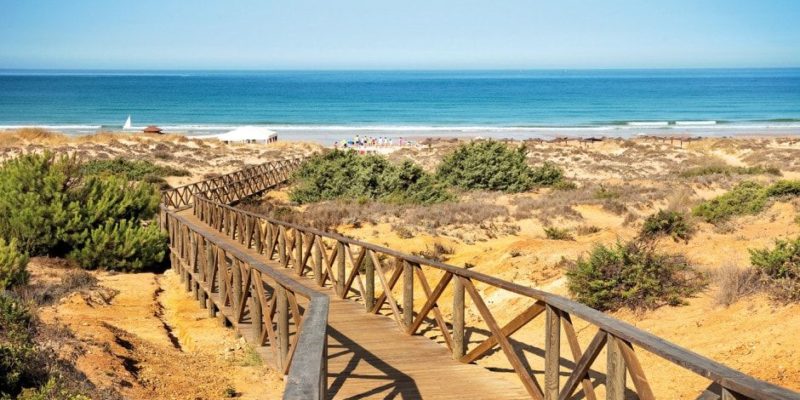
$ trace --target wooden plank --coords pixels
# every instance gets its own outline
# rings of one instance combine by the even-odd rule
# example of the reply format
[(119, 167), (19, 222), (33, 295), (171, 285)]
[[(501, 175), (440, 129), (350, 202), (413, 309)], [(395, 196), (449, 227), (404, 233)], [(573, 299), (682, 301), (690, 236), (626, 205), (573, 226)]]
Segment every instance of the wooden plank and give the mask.
[(543, 394), (541, 388), (535, 379), (527, 370), (512, 347), (506, 336), (502, 334), (501, 328), (499, 326), (477, 290), (469, 279), (459, 277), (471, 299), (478, 309), (482, 317), (492, 333), (497, 339), (500, 346), (528, 392), (533, 399), (543, 399)]
[(564, 386), (559, 396), (559, 400), (565, 400), (571, 397), (578, 384), (587, 374), (592, 364), (601, 351), (607, 340), (607, 335), (604, 331), (599, 330), (579, 360), (576, 361), (576, 365)]
[(643, 369), (630, 343), (620, 339), (615, 340), (621, 352), (631, 376), (639, 398), (645, 400), (653, 400), (655, 397), (649, 384)]
[[(520, 329), (543, 312), (546, 307), (540, 302), (536, 302), (505, 325), (500, 331), (504, 337), (508, 337)], [(493, 347), (498, 344), (498, 337), (493, 334), (472, 350), (466, 355), (461, 358), (461, 361), (467, 363), (473, 362), (483, 356), (489, 350)]]
[(560, 384), (560, 312), (556, 309), (550, 306), (546, 306), (546, 322), (545, 345), (545, 387), (544, 392), (546, 400), (556, 400), (559, 394)]

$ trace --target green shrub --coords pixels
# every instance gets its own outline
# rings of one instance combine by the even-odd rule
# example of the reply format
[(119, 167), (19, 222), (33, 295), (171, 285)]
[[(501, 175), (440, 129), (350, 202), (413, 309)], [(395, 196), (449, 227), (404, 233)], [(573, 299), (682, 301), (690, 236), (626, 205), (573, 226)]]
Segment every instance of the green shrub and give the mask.
[(528, 190), (537, 185), (552, 185), (563, 178), (563, 171), (552, 163), (544, 163), (540, 168), (531, 168), (526, 161), (526, 149), (522, 147), (513, 149), (503, 143), (494, 141), (479, 141), (459, 146), (453, 153), (444, 158), (437, 171), (437, 176), (443, 181), (451, 185), (470, 190), (489, 190), (511, 192), (522, 192)]
[(644, 222), (640, 233), (640, 237), (647, 238), (653, 238), (663, 235), (667, 235), (671, 237), (676, 241), (683, 240), (688, 241), (693, 233), (693, 229), (684, 213), (673, 211), (658, 210), (660, 211), (647, 217)]
[(553, 186), (557, 189), (564, 190), (571, 190), (577, 187), (574, 183), (563, 180), (564, 176), (563, 170), (555, 164), (548, 161), (546, 161), (540, 166), (532, 168), (532, 177), (534, 185), (543, 186)]
[(594, 198), (601, 200), (611, 200), (619, 198), (621, 195), (619, 191), (608, 188), (601, 183), (600, 186), (594, 193)]
[(140, 271), (145, 268), (159, 263), (165, 256), (166, 237), (156, 224), (145, 226), (125, 220), (110, 221), (87, 232), (81, 247), (75, 248), (68, 254), (69, 258), (75, 260), (82, 268), (89, 269), (100, 268), (123, 271)]
[(385, 157), (374, 155), (360, 155), (353, 151), (334, 150), (321, 155), (317, 155), (307, 160), (294, 175), (297, 184), (290, 193), (290, 198), (297, 203), (306, 203), (337, 199), (377, 199), (405, 203), (430, 204), (453, 199), (443, 185), (410, 161), (405, 162), (398, 166), (389, 162)]
[(766, 204), (768, 196), (763, 186), (755, 182), (749, 181), (745, 181), (740, 183), (728, 192), (715, 198), (701, 203), (693, 209), (693, 214), (706, 220), (707, 222), (716, 223), (725, 221), (734, 215), (755, 214), (763, 210)]
[(665, 304), (678, 305), (683, 303), (683, 298), (693, 295), (704, 287), (706, 281), (702, 275), (690, 267), (683, 257), (658, 253), (655, 249), (653, 241), (632, 241), (626, 244), (618, 242), (613, 246), (596, 245), (587, 258), (582, 257), (566, 272), (568, 288), (578, 301), (599, 310), (614, 310), (624, 307), (635, 309), (652, 309)]
[(578, 187), (576, 183), (572, 181), (562, 179), (556, 182), (552, 185), (553, 189), (558, 190), (568, 191), (577, 189)]
[(736, 174), (737, 175), (762, 175), (764, 174), (780, 176), (782, 174), (779, 168), (772, 166), (758, 166), (744, 167), (719, 164), (711, 165), (691, 168), (681, 172), (679, 176), (686, 177), (692, 177), (719, 174), (728, 176)]
[(780, 180), (769, 186), (766, 190), (767, 195), (771, 197), (788, 196), (800, 196), (800, 180)]
[(574, 240), (573, 236), (570, 233), (568, 229), (564, 229), (556, 227), (544, 227), (544, 231), (547, 238), (551, 240)]
[(28, 276), (26, 268), (28, 260), (27, 256), (19, 252), (17, 248), (16, 240), (12, 239), (8, 244), (4, 239), (0, 238), (0, 291), (18, 284), (26, 283)]
[(28, 154), (4, 162), (0, 168), (0, 216), (0, 237), (17, 240), (17, 244), (22, 251), (34, 255), (45, 254), (59, 243), (58, 230), (65, 225), (70, 204), (68, 193), (76, 185), (75, 177), (79, 164), (75, 158)]
[[(0, 219), (0, 237), (15, 239), (20, 251), (33, 255), (63, 256), (67, 254), (81, 254), (84, 247), (90, 245), (97, 249), (97, 244), (92, 236), (98, 229), (116, 226), (113, 230), (125, 231), (127, 235), (142, 235), (131, 239), (136, 243), (154, 243), (145, 229), (132, 229), (131, 226), (153, 218), (158, 208), (159, 198), (157, 190), (153, 185), (142, 182), (131, 183), (126, 176), (87, 174), (76, 158), (45, 153), (24, 155), (6, 162), (0, 166), (0, 214), (8, 217)], [(157, 257), (148, 257), (141, 260), (145, 265), (160, 262)], [(162, 243), (162, 251), (151, 252), (156, 255), (165, 253), (166, 245)], [(151, 254), (150, 248), (134, 254), (138, 255)], [(124, 266), (131, 262), (138, 264), (129, 258), (125, 258)]]
[(116, 158), (109, 160), (94, 160), (84, 163), (81, 168), (82, 172), (87, 175), (110, 175), (121, 176), (132, 181), (143, 181), (157, 177), (162, 178), (168, 176), (189, 176), (192, 174), (188, 170), (154, 164), (150, 162), (142, 160), (129, 160), (121, 158)]
[(32, 325), (32, 317), (26, 308), (21, 303), (4, 292), (0, 290), (0, 398), (17, 395), (29, 379), (31, 365), (36, 355), (32, 339), (33, 332)]
[(751, 264), (765, 276), (768, 284), (773, 289), (773, 293), (780, 299), (790, 301), (800, 301), (800, 237), (790, 240), (777, 240), (773, 248), (755, 249), (749, 249)]

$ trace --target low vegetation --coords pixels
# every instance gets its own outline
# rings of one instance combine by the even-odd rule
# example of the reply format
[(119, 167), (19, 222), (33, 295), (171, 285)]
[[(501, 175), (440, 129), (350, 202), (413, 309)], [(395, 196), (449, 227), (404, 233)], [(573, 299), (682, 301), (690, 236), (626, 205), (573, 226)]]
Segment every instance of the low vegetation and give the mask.
[(529, 190), (536, 186), (551, 186), (563, 180), (563, 171), (554, 164), (547, 162), (538, 167), (533, 168), (527, 164), (526, 159), (527, 152), (525, 147), (512, 148), (502, 142), (490, 141), (478, 141), (459, 146), (454, 152), (444, 158), (437, 171), (437, 176), (443, 181), (453, 186), (469, 190), (485, 190), (511, 192), (521, 192)]
[(759, 272), (753, 268), (741, 268), (732, 264), (725, 264), (713, 272), (713, 279), (720, 288), (715, 297), (716, 302), (721, 305), (728, 306), (736, 302), (741, 298), (755, 293), (760, 290), (762, 286)]
[(108, 160), (92, 160), (85, 163), (81, 166), (82, 172), (87, 175), (112, 175), (124, 177), (131, 181), (145, 181), (153, 177), (162, 178), (170, 176), (190, 176), (191, 174), (188, 170), (155, 164), (141, 160), (130, 160), (122, 158), (117, 158)]
[(750, 249), (751, 259), (752, 266), (763, 274), (764, 279), (773, 291), (776, 298), (786, 301), (800, 301), (800, 237), (788, 240), (777, 240), (772, 248)]
[(568, 229), (555, 227), (544, 227), (545, 236), (551, 240), (574, 240), (573, 236)]
[(771, 198), (800, 195), (800, 181), (794, 180), (780, 180), (773, 184), (766, 186), (750, 181), (741, 182), (727, 193), (710, 200), (701, 203), (693, 209), (693, 214), (702, 218), (706, 221), (712, 223), (724, 222), (736, 215), (757, 214), (763, 210)]
[[(141, 160), (129, 160), (121, 158), (107, 160), (92, 160), (83, 164), (81, 169), (84, 175), (116, 176), (123, 177), (130, 181), (138, 181), (150, 183), (157, 185), (161, 189), (165, 189), (170, 187), (166, 182), (164, 178), (170, 176), (191, 176), (189, 170), (154, 164), (150, 162)], [(162, 157), (155, 158), (166, 159)]]
[(7, 243), (4, 239), (0, 238), (0, 291), (7, 289), (14, 285), (25, 283), (28, 279), (28, 275), (26, 269), (28, 257), (20, 252), (17, 248), (15, 239)]
[(681, 305), (685, 298), (693, 295), (705, 286), (705, 278), (690, 266), (682, 256), (658, 253), (652, 241), (635, 240), (627, 243), (618, 242), (612, 246), (598, 245), (593, 248), (587, 257), (580, 257), (566, 272), (568, 288), (578, 301), (602, 311), (618, 309), (624, 307), (635, 309), (652, 309), (664, 305)]
[(723, 222), (736, 215), (756, 214), (763, 210), (767, 202), (767, 197), (766, 192), (763, 186), (755, 182), (746, 181), (739, 184), (726, 193), (713, 199), (703, 202), (696, 206), (693, 210), (693, 215), (703, 218), (706, 222), (715, 223)]
[(686, 177), (693, 177), (711, 175), (724, 175), (728, 176), (735, 175), (771, 175), (780, 176), (782, 174), (779, 168), (765, 165), (744, 167), (740, 166), (733, 166), (725, 164), (713, 164), (688, 169), (681, 172), (679, 176)]
[(688, 241), (693, 233), (693, 229), (685, 214), (677, 211), (659, 210), (659, 211), (647, 217), (644, 222), (640, 232), (640, 237), (650, 239), (662, 236), (667, 236), (671, 237), (676, 241)]
[(437, 182), (435, 178), (410, 161), (397, 165), (391, 163), (383, 157), (375, 155), (360, 155), (353, 151), (334, 150), (311, 158), (304, 163), (294, 175), (297, 184), (290, 193), (291, 200), (301, 204), (329, 200), (382, 200), (399, 203), (428, 204), (443, 202), (453, 198), (443, 185)]
[[(127, 178), (114, 175), (89, 174), (75, 157), (56, 156), (51, 153), (23, 155), (0, 164), (0, 215), (8, 216), (0, 220), (0, 237), (15, 241), (21, 252), (32, 255), (68, 256), (84, 267), (135, 270), (152, 267), (161, 262), (166, 251), (166, 240), (156, 223), (150, 223), (158, 208), (159, 198), (156, 187), (146, 182), (130, 182)], [(117, 250), (122, 241), (128, 242), (123, 251)], [(107, 265), (96, 264), (112, 259), (116, 261)]]

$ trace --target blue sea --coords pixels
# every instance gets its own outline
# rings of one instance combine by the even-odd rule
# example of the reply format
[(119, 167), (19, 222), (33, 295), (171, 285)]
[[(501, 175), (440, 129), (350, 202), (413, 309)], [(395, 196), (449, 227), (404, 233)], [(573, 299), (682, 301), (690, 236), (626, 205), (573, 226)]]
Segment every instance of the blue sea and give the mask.
[(73, 133), (119, 130), (129, 114), (135, 127), (158, 125), (166, 130), (194, 134), (212, 133), (244, 125), (264, 125), (290, 136), (331, 140), (344, 131), (382, 132), (397, 135), (426, 135), (479, 134), (519, 137), (557, 135), (562, 131), (579, 135), (629, 135), (652, 131), (686, 132), (701, 134), (800, 132), (800, 69), (704, 69), (696, 70), (543, 70), (521, 71), (282, 71), (248, 72), (224, 71), (32, 71), (0, 70), (0, 129), (24, 126), (40, 126)]

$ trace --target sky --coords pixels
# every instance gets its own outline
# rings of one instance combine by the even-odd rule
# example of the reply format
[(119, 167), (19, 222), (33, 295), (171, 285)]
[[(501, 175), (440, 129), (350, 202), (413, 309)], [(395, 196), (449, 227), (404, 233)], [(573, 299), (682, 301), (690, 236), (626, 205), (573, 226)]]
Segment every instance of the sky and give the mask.
[(800, 67), (800, 0), (479, 0), (224, 0), (0, 0), (0, 69), (466, 69)]

